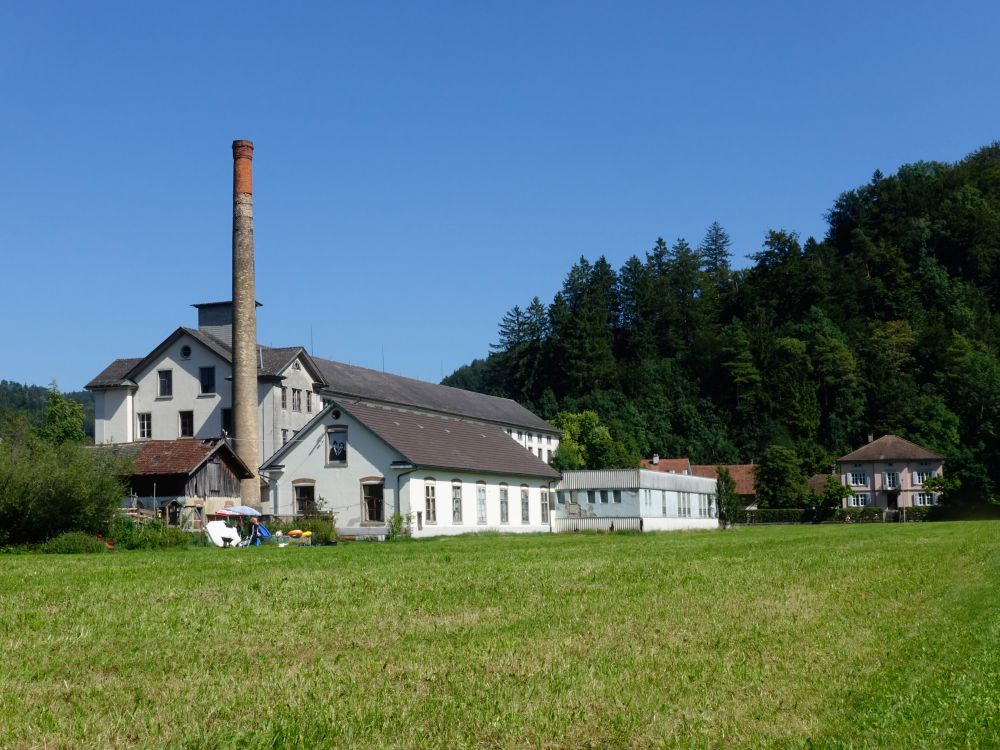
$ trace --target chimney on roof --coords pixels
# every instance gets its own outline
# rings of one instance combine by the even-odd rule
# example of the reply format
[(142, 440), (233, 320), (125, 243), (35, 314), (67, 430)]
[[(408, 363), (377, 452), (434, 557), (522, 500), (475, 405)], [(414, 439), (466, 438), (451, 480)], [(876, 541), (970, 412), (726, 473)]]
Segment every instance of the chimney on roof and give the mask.
[(652, 465), (658, 465), (660, 460), (660, 458), (659, 454), (655, 453), (654, 453), (652, 457), (652, 462), (651, 460)]
[(872, 443), (874, 439), (874, 436), (872, 432), (869, 432), (867, 437), (867, 441), (868, 443)]
[(253, 142), (246, 140), (237, 140), (232, 143), (233, 160), (232, 290), (233, 414), (234, 437), (237, 455), (253, 470), (253, 478), (240, 480), (241, 501), (246, 505), (260, 506), (260, 489), (256, 469), (260, 465), (258, 440), (257, 349), (253, 217), (252, 174)]

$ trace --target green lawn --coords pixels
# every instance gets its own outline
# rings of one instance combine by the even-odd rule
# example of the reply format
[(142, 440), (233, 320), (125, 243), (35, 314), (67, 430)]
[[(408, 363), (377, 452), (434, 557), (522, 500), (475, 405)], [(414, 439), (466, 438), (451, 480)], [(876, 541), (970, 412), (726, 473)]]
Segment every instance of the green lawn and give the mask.
[(727, 532), (462, 538), (392, 544), (358, 543), (329, 548), (120, 552), (90, 556), (0, 556), (0, 746), (12, 748), (143, 747), (253, 748), (304, 747), (896, 747), (901, 748), (1000, 747), (1000, 523), (977, 523), (753, 528)]

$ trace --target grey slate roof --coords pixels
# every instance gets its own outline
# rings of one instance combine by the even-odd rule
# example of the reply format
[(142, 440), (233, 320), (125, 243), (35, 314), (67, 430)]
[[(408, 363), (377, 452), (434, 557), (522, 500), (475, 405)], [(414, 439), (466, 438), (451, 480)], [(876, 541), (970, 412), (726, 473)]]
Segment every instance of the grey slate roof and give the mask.
[(89, 382), (84, 388), (106, 388), (120, 385), (132, 369), (137, 365), (143, 361), (143, 358), (124, 358), (115, 360)]
[[(555, 433), (559, 430), (513, 400), (401, 376), (308, 355), (302, 347), (260, 347), (259, 377), (273, 377), (279, 375), (295, 356), (302, 356), (321, 381), (322, 391), (329, 396), (376, 401), (478, 420)], [(155, 358), (183, 333), (191, 336), (228, 362), (232, 361), (231, 349), (217, 339), (197, 329), (180, 327), (145, 358), (117, 360), (85, 387), (96, 388), (118, 385), (123, 377), (138, 374), (150, 359)], [(125, 372), (113, 382), (107, 381), (117, 373), (116, 365)], [(131, 363), (127, 369), (117, 363)]]
[(556, 433), (557, 429), (513, 400), (419, 380), (320, 358), (313, 358), (328, 384), (326, 389), (330, 394), (410, 406), (441, 413), (461, 415), (480, 420), (512, 425)]
[(879, 438), (852, 452), (840, 458), (839, 462), (849, 462), (916, 459), (917, 460), (941, 460), (942, 456), (900, 437), (890, 434)]
[(556, 480), (561, 476), (558, 472), (512, 439), (499, 426), (479, 425), (448, 418), (416, 414), (382, 407), (339, 401), (336, 405), (370, 430), (415, 465), (423, 468), (535, 477)]

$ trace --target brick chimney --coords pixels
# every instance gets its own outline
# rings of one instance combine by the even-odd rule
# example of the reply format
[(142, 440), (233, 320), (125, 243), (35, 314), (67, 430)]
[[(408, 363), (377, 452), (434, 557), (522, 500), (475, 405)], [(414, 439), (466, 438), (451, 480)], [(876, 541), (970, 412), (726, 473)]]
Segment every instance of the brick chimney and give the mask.
[(233, 420), (236, 453), (254, 473), (253, 478), (240, 481), (240, 493), (243, 504), (260, 507), (260, 491), (257, 470), (259, 466), (257, 353), (252, 178), (253, 142), (246, 140), (237, 140), (232, 143), (233, 157), (232, 300), (233, 402)]

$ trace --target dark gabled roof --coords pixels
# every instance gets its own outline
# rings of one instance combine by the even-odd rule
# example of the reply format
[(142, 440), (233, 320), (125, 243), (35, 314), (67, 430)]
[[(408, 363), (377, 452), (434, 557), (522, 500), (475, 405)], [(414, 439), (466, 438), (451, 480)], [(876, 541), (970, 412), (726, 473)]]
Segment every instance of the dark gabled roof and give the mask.
[(415, 466), (428, 469), (537, 477), (554, 480), (559, 478), (559, 473), (510, 437), (499, 427), (369, 405), (340, 401), (325, 408), (324, 413), (334, 408), (339, 408), (364, 426)]
[[(278, 377), (295, 357), (302, 357), (323, 391), (328, 395), (406, 406), (441, 414), (456, 415), (472, 419), (558, 434), (559, 430), (513, 400), (419, 380), (325, 359), (310, 356), (303, 347), (275, 347), (259, 346), (258, 377)], [(113, 383), (101, 385), (97, 382), (119, 362), (132, 363), (125, 373), (126, 377), (136, 376), (181, 336), (186, 334), (203, 344), (226, 362), (232, 362), (231, 348), (200, 330), (180, 327), (144, 358), (116, 361), (85, 387), (90, 388), (118, 385), (121, 379)]]
[(253, 478), (253, 473), (235, 453), (227, 441), (220, 439), (201, 440), (180, 439), (176, 440), (154, 440), (93, 446), (91, 450), (131, 459), (130, 476), (185, 475), (189, 476), (195, 472), (216, 453), (222, 454), (240, 478)]
[(850, 462), (917, 459), (922, 460), (942, 460), (942, 456), (903, 438), (890, 434), (879, 438), (852, 452), (838, 459), (841, 462)]
[(122, 382), (136, 365), (144, 360), (140, 358), (124, 358), (115, 360), (85, 386), (86, 389), (93, 389), (113, 387), (122, 385)]
[(815, 474), (807, 481), (807, 491), (820, 495), (825, 494), (827, 483), (829, 478), (835, 475), (829, 474)]
[(419, 380), (320, 358), (314, 358), (328, 385), (326, 389), (330, 394), (408, 406), (445, 414), (454, 414), (485, 421), (558, 433), (556, 428), (513, 400)]

